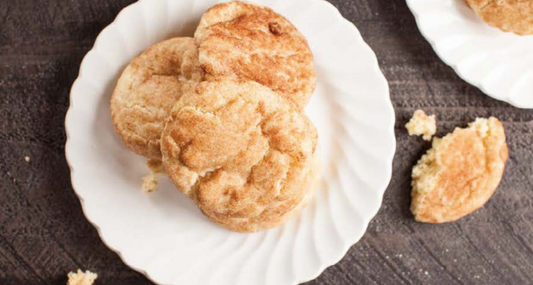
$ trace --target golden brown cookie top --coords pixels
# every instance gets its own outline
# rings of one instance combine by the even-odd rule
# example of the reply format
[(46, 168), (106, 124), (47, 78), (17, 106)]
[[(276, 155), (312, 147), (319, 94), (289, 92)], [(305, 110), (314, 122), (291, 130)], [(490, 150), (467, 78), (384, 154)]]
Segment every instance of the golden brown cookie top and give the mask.
[(160, 135), (163, 130), (166, 119), (173, 105), (181, 96), (181, 86), (183, 82), (193, 77), (198, 78), (200, 71), (193, 61), (194, 56), (190, 56), (189, 60), (184, 65), (184, 54), (188, 53), (194, 55), (196, 49), (193, 38), (174, 38), (154, 45), (135, 58), (125, 69), (119, 79), (111, 100), (111, 112), (116, 131), (127, 146), (136, 153), (151, 158), (160, 159)]
[(467, 3), (476, 14), (488, 24), (502, 30), (502, 31), (515, 33), (519, 35), (529, 35), (533, 34), (533, 1), (529, 0), (466, 0)]
[(411, 209), (417, 221), (432, 223), (440, 223), (454, 221), (474, 211), (485, 204), (495, 191), (501, 179), (508, 156), (508, 152), (503, 125), (498, 119), (492, 117), (488, 119), (478, 119), (467, 128), (456, 128), (454, 132), (442, 138), (433, 140), (433, 148), (426, 153), (412, 170), (413, 184)]
[[(247, 231), (260, 229), (254, 224), (266, 224), (279, 218), (297, 206), (309, 191), (308, 182), (317, 143), (317, 132), (310, 120), (301, 112), (294, 109), (284, 100), (268, 88), (252, 81), (240, 82), (225, 79), (192, 85), (174, 107), (162, 137), (163, 162), (166, 172), (180, 190), (194, 200), (202, 211), (211, 219), (231, 229), (242, 231)], [(226, 219), (240, 219), (241, 223), (237, 226), (222, 221)]]
[(242, 80), (252, 80), (268, 87), (277, 92), (293, 103), (300, 109), (306, 105), (315, 89), (316, 81), (316, 75), (313, 65), (313, 56), (305, 38), (301, 34), (289, 21), (269, 8), (249, 3), (235, 1), (216, 5), (207, 10), (203, 16), (195, 33), (195, 41), (199, 50), (199, 62), (205, 73), (207, 79), (225, 76), (232, 76)]

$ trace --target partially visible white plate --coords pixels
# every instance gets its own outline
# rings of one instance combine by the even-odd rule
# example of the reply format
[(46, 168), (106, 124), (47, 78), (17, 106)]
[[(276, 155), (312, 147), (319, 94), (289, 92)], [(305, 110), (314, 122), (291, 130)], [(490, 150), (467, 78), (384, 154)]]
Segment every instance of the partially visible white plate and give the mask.
[(419, 28), (422, 34), (430, 43), (438, 55), (444, 62), (452, 67), (461, 78), (480, 89), (489, 96), (509, 103), (520, 108), (533, 108), (533, 36), (520, 36), (510, 33), (503, 32), (484, 23), (467, 5), (464, 0), (407, 0), (408, 5), (415, 16)]
[(151, 195), (140, 191), (140, 178), (147, 173), (144, 159), (127, 150), (116, 135), (110, 118), (109, 101), (117, 79), (125, 65), (140, 52), (156, 42), (175, 36), (191, 36), (202, 13), (218, 0), (142, 0), (125, 8), (113, 23), (103, 30), (81, 64), (80, 73), (71, 90), (70, 108), (66, 118), (67, 143), (66, 154), (71, 170), (72, 185), (80, 199), (87, 219), (93, 223), (105, 243), (120, 255), (127, 265), (143, 273), (157, 284), (218, 284), (294, 284), (315, 278), (327, 267), (339, 261), (351, 246), (361, 238), (369, 223), (380, 207), (384, 192), (390, 180), (393, 155), (395, 150), (394, 123), (395, 119), (386, 81), (379, 68), (375, 55), (352, 24), (343, 18), (331, 4), (320, 0), (262, 0), (256, 2), (269, 6), (289, 18), (306, 36), (315, 55), (318, 85), (307, 112), (318, 128), (322, 153), (322, 179), (314, 200), (298, 217), (275, 229), (253, 234), (239, 234), (217, 226), (208, 221), (185, 196), (175, 189), (168, 179), (163, 179), (161, 188)]

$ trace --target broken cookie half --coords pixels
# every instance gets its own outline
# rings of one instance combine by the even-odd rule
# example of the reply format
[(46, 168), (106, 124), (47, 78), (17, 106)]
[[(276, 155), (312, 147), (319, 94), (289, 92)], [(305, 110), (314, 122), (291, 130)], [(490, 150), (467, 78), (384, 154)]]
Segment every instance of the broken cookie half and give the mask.
[(436, 138), (433, 141), (433, 147), (424, 155), (413, 169), (412, 174), (412, 199), (411, 210), (416, 220), (420, 222), (435, 223), (451, 222), (473, 212), (484, 205), (494, 193), (502, 177), (508, 156), (508, 150), (503, 125), (498, 119), (492, 117), (488, 119), (478, 118), (466, 128), (456, 128), (454, 132), (440, 139)]

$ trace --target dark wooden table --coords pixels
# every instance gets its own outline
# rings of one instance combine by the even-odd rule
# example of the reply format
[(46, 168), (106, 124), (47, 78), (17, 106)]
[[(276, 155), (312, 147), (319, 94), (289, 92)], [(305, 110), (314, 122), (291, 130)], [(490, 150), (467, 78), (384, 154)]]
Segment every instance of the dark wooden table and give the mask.
[[(392, 99), (397, 115), (396, 133), (398, 144), (392, 181), (385, 195), (381, 209), (361, 241), (350, 249), (342, 261), (326, 270), (320, 277), (308, 284), (533, 284), (533, 111), (521, 110), (483, 95), (479, 90), (460, 80), (450, 68), (441, 62), (418, 31), (412, 16), (403, 0), (332, 0), (346, 18), (355, 23), (365, 39), (376, 52), (383, 72), (389, 81)], [(83, 56), (91, 47), (98, 33), (115, 18), (118, 12), (133, 0), (0, 0), (0, 285), (65, 284), (67, 271), (85, 267), (99, 273), (97, 284), (122, 285), (151, 284), (145, 277), (124, 265), (119, 258), (101, 242), (95, 230), (84, 217), (78, 200), (71, 187), (69, 172), (64, 153), (65, 135), (63, 121), (69, 102), (69, 92)], [(430, 145), (422, 140), (408, 136), (403, 126), (417, 107), (438, 115), (439, 133), (443, 134), (480, 116), (496, 116), (504, 122), (508, 138), (510, 156), (504, 178), (498, 190), (484, 208), (457, 222), (443, 225), (427, 225), (414, 222), (409, 210), (410, 176), (411, 167)]]

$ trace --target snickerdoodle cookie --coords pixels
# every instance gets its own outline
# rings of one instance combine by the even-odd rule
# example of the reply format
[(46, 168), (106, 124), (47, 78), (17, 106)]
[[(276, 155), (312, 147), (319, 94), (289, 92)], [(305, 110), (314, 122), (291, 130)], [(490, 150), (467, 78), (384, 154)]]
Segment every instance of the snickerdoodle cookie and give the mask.
[(503, 126), (498, 119), (492, 117), (488, 119), (477, 119), (466, 128), (456, 128), (454, 132), (440, 139), (434, 138), (433, 143), (433, 148), (427, 152), (413, 169), (412, 176), (412, 199), (411, 210), (417, 221), (431, 223), (440, 223), (453, 221), (471, 213), (485, 204), (495, 191), (502, 177), (508, 155), (508, 150)]
[(111, 112), (115, 130), (126, 146), (136, 153), (149, 158), (161, 159), (160, 147), (160, 137), (167, 118), (173, 105), (181, 96), (181, 87), (183, 82), (201, 77), (201, 72), (194, 61), (196, 49), (193, 38), (173, 38), (154, 45), (135, 58), (125, 69), (119, 79), (111, 99)]
[(533, 34), (533, 0), (466, 0), (467, 3), (476, 14), (484, 21), (488, 24), (507, 32), (512, 32), (519, 35), (529, 35)]
[(294, 104), (297, 108), (302, 109), (308, 102), (315, 88), (316, 82), (316, 75), (313, 63), (313, 56), (306, 40), (300, 32), (285, 18), (269, 8), (249, 3), (234, 1), (215, 5), (205, 12), (195, 33), (195, 41), (198, 47), (199, 55), (199, 62), (207, 79), (231, 76), (238, 79), (255, 81), (270, 88)]
[(162, 136), (161, 147), (165, 171), (181, 192), (189, 196), (209, 219), (232, 230), (244, 232), (251, 232), (273, 227), (280, 224), (302, 207), (311, 194), (311, 186), (318, 175), (317, 150), (317, 131), (305, 114), (291, 107), (289, 103), (270, 89), (252, 81), (237, 82), (226, 78), (191, 85), (174, 107)]

